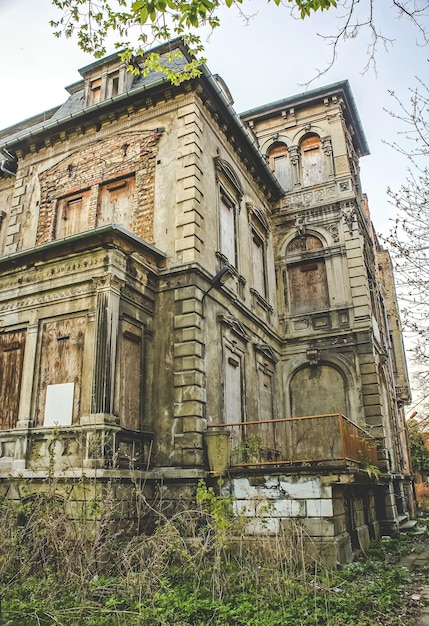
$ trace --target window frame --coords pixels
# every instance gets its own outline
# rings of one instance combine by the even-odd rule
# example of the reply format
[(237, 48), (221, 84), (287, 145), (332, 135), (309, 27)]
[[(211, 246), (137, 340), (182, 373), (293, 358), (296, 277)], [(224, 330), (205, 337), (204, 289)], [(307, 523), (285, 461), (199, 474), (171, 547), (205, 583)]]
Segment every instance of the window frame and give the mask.
[[(270, 166), (282, 187), (288, 192), (292, 187), (292, 174), (290, 156), (288, 147), (286, 143), (282, 141), (277, 141), (269, 147), (266, 153)], [(286, 166), (282, 173), (276, 169), (276, 162), (284, 158)]]
[[(287, 299), (285, 303), (289, 312), (290, 316), (310, 315), (319, 313), (330, 309), (331, 304), (328, 277), (328, 271), (324, 251), (325, 246), (322, 240), (316, 235), (312, 233), (307, 233), (293, 237), (286, 246), (286, 269), (287, 291)], [(294, 272), (297, 276), (298, 272), (308, 275), (307, 274), (312, 271), (319, 271), (323, 266), (323, 292), (324, 298), (323, 302), (319, 307), (313, 308), (309, 308), (309, 302), (305, 305), (304, 300), (300, 300), (303, 310), (297, 310), (299, 305), (294, 303), (294, 291), (293, 287), (296, 282), (293, 277)], [(319, 243), (321, 247), (307, 248), (307, 245), (303, 246), (302, 243), (307, 241), (311, 238)], [(300, 240), (301, 249), (291, 249), (292, 244)]]
[[(238, 270), (240, 261), (239, 238), (239, 222), (238, 217), (240, 213), (241, 203), (244, 193), (241, 183), (235, 171), (230, 164), (219, 156), (214, 157), (215, 172), (217, 188), (217, 205), (218, 227), (218, 252), (223, 262), (226, 262)], [(230, 259), (225, 253), (225, 246), (222, 240), (222, 204), (227, 211), (229, 203), (229, 208), (233, 213), (233, 228), (234, 230), (232, 244), (234, 249), (233, 254), (234, 258)], [(226, 250), (229, 254), (232, 250)]]
[[(250, 227), (250, 243), (252, 267), (252, 276), (253, 290), (266, 301), (269, 295), (268, 290), (268, 278), (267, 257), (268, 243), (270, 231), (268, 220), (263, 211), (255, 206), (250, 202), (246, 203), (248, 215), (248, 219)], [(262, 248), (262, 282), (263, 290), (258, 289), (257, 282), (255, 276), (255, 238), (258, 240)]]
[[(57, 199), (55, 210), (56, 220), (54, 231), (54, 239), (59, 240), (86, 231), (90, 228), (89, 223), (91, 200), (91, 188), (88, 187), (70, 194), (65, 195)], [(70, 212), (73, 210), (79, 213), (78, 219), (74, 215), (74, 219), (70, 219)], [(68, 229), (67, 222), (71, 223), (71, 229)], [(81, 225), (86, 225), (83, 229)]]
[[(323, 148), (323, 143), (321, 137), (316, 133), (310, 133), (302, 137), (299, 143), (301, 181), (303, 187), (309, 187), (326, 183), (328, 180), (327, 164), (325, 160), (325, 154)], [(313, 174), (308, 165), (308, 159), (305, 155), (310, 153), (317, 154), (320, 170), (317, 174), (317, 179), (313, 180)]]
[[(266, 241), (255, 228), (251, 227), (252, 254), (253, 285), (254, 289), (265, 299), (267, 294), (267, 279), (266, 256)], [(256, 255), (256, 248), (258, 248), (258, 255)]]
[[(223, 185), (220, 185), (219, 192), (219, 251), (222, 256), (226, 258), (229, 264), (236, 268), (238, 263), (237, 247), (237, 230), (236, 207), (233, 199)], [(232, 231), (227, 238), (225, 230), (232, 230)], [(227, 229), (223, 227), (227, 225)], [(225, 218), (228, 214), (228, 219)]]

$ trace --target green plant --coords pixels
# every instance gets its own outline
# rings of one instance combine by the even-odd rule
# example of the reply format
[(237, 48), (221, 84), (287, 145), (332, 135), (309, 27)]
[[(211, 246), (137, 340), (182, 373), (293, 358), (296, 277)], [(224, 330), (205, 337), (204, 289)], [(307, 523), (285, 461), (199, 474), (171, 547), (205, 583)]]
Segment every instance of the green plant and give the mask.
[(359, 463), (360, 468), (367, 473), (370, 478), (374, 478), (376, 479), (380, 476), (381, 472), (380, 468), (370, 462), (372, 461), (366, 458), (362, 458)]
[[(112, 527), (116, 512), (112, 500), (113, 485), (104, 490), (95, 507), (98, 523), (87, 513), (73, 519), (64, 514), (69, 502), (47, 495), (15, 502), (3, 500), (0, 504), (0, 593), (2, 597), (0, 620), (3, 626), (202, 626), (325, 626), (405, 626), (404, 614), (406, 602), (402, 592), (408, 583), (408, 571), (391, 566), (393, 555), (410, 547), (405, 537), (374, 543), (366, 560), (359, 560), (336, 572), (325, 568), (308, 553), (308, 540), (302, 527), (292, 521), (274, 536), (247, 536), (246, 520), (236, 515), (234, 499), (227, 493), (225, 483), (199, 483), (194, 501), (166, 512), (161, 496), (157, 505), (145, 503), (146, 514), (155, 520), (151, 535)], [(269, 503), (262, 500), (254, 505), (262, 516), (273, 513)], [(53, 483), (49, 485), (54, 494), (58, 486)], [(143, 498), (140, 485), (136, 497)]]
[(234, 463), (238, 464), (243, 463), (263, 463), (263, 462), (275, 460), (276, 452), (270, 447), (265, 444), (259, 434), (250, 434), (243, 437), (239, 443), (234, 446), (232, 457)]

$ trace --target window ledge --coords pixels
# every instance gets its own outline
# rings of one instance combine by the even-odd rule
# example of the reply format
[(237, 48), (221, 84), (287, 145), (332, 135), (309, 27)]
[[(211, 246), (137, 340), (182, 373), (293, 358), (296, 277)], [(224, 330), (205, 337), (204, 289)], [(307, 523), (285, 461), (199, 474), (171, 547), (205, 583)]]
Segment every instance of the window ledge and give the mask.
[(252, 296), (252, 304), (254, 308), (257, 304), (267, 311), (268, 313), (272, 314), (274, 311), (273, 307), (269, 304), (267, 300), (256, 290), (254, 288), (250, 288), (250, 292)]

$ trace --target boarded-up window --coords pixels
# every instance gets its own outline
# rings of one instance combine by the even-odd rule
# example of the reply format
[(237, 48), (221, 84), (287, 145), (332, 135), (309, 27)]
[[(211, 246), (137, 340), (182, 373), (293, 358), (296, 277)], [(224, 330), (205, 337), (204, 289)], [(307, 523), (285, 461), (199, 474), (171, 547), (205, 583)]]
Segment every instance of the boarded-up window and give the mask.
[(221, 192), (220, 203), (220, 251), (232, 265), (236, 266), (236, 243), (235, 220), (235, 209), (232, 201), (225, 193)]
[(305, 367), (297, 371), (293, 377), (290, 384), (291, 412), (291, 417), (321, 415), (336, 413), (341, 413), (347, 416), (347, 407), (345, 383), (344, 379), (340, 372), (333, 367), (326, 365), (318, 365), (320, 366)]
[(325, 263), (323, 259), (318, 259), (295, 264), (288, 267), (288, 277), (290, 300), (290, 308), (291, 314), (300, 314), (323, 310), (329, 308), (329, 302)]
[(90, 86), (90, 104), (96, 104), (100, 102), (101, 96), (101, 78), (91, 81)]
[[(224, 423), (236, 423), (242, 421), (242, 376), (241, 357), (230, 349), (227, 345), (224, 349), (225, 364), (224, 371)], [(231, 435), (234, 442), (239, 442), (240, 430), (237, 425), (231, 429)]]
[(128, 177), (111, 182), (100, 187), (99, 198), (99, 203), (97, 225), (114, 224), (118, 224), (129, 230), (132, 230), (133, 222), (133, 204), (135, 196), (135, 177)]
[(254, 232), (252, 234), (252, 254), (253, 276), (254, 287), (261, 295), (265, 296), (266, 292), (265, 260), (265, 248), (263, 240)]
[(15, 427), (18, 419), (19, 406), (23, 364), (26, 334), (25, 330), (10, 332), (0, 335), (0, 430), (11, 429)]
[(80, 414), (80, 402), (82, 379), (82, 370), (86, 317), (78, 317), (66, 320), (47, 322), (43, 325), (42, 338), (37, 417), (37, 425), (43, 426), (44, 422), (47, 390), (48, 385), (59, 385), (67, 383), (74, 383), (74, 391), (72, 417), (72, 423), (78, 422)]
[(111, 98), (117, 95), (118, 95), (119, 89), (119, 72), (116, 72), (109, 74), (107, 78), (106, 93), (106, 98)]
[(275, 172), (277, 179), (285, 190), (291, 189), (291, 179), (290, 164), (287, 147), (284, 143), (279, 143), (271, 147), (268, 153), (269, 161), (271, 169)]
[[(273, 391), (272, 374), (264, 369), (258, 367), (258, 390), (259, 412), (259, 420), (273, 420)], [(268, 423), (264, 424), (261, 424), (260, 434), (263, 446), (264, 446), (270, 449), (275, 449), (275, 432), (273, 423)]]
[(305, 138), (301, 143), (302, 184), (305, 186), (309, 186), (321, 183), (326, 180), (326, 176), (324, 158), (321, 141), (317, 135), (312, 135)]
[(317, 238), (311, 235), (306, 235), (301, 237), (297, 237), (290, 242), (287, 247), (287, 254), (323, 249), (323, 245), (321, 241)]
[[(300, 314), (329, 309), (329, 297), (325, 262), (323, 258), (316, 258), (314, 259), (308, 259), (295, 263), (289, 265), (287, 270), (289, 291), (289, 305), (291, 314)], [(319, 250), (323, 248), (323, 244), (317, 237), (310, 235), (297, 237), (290, 242), (287, 247), (287, 255), (294, 255)]]
[(58, 201), (56, 232), (56, 238), (58, 239), (88, 230), (89, 225), (90, 191), (89, 189), (83, 192), (63, 198)]
[(140, 429), (141, 415), (142, 393), (142, 328), (123, 319), (122, 324), (122, 332), (120, 338), (119, 397), (119, 410), (120, 422), (123, 427), (136, 430)]

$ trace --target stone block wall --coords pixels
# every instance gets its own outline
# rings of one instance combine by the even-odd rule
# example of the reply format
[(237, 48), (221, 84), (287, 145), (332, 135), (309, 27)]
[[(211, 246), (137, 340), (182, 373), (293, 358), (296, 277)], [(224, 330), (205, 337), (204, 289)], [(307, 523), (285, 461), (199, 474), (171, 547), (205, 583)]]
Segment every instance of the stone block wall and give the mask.
[(332, 566), (349, 561), (352, 553), (350, 536), (347, 530), (345, 505), (342, 490), (330, 484), (323, 476), (282, 475), (249, 478), (236, 478), (231, 480), (230, 487), (235, 499), (235, 512), (247, 518), (246, 531), (249, 535), (275, 535), (283, 531), (290, 533), (298, 533), (305, 545), (305, 550), (310, 558), (317, 558)]

